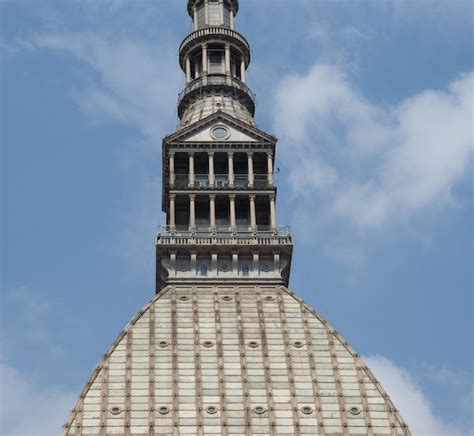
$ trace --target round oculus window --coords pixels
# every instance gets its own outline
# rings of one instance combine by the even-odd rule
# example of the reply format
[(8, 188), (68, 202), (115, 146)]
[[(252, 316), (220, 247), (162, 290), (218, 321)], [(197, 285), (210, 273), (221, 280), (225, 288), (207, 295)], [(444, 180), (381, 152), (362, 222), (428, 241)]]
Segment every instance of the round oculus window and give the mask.
[(211, 136), (216, 140), (225, 140), (229, 138), (230, 136), (230, 132), (226, 127), (222, 125), (214, 126), (211, 130)]

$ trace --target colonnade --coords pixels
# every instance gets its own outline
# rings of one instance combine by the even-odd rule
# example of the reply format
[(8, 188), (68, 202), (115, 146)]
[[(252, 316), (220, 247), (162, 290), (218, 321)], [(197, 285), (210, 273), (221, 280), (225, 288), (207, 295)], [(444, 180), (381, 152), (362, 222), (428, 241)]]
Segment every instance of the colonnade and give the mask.
[[(201, 44), (201, 50), (202, 74), (199, 74), (195, 67), (195, 77), (192, 76), (191, 59), (190, 55), (187, 55), (185, 59), (185, 63), (186, 83), (188, 84), (200, 76), (206, 76), (209, 71), (209, 67), (208, 44)], [(224, 44), (224, 61), (221, 72), (223, 74), (225, 74), (230, 77), (232, 75), (231, 66), (231, 51), (230, 44)], [(240, 81), (246, 84), (246, 69), (245, 58), (242, 54), (239, 60), (240, 66)], [(239, 64), (236, 62), (237, 68)]]
[[(189, 229), (196, 229), (196, 194), (188, 194), (189, 200)], [(248, 195), (249, 200), (250, 218), (250, 230), (257, 231), (256, 206), (255, 201), (257, 197), (253, 194)], [(169, 225), (170, 229), (176, 229), (176, 194), (170, 194), (169, 199)], [(236, 216), (236, 195), (233, 194), (228, 195), (229, 201), (229, 207), (230, 229), (237, 229)], [(210, 229), (216, 229), (216, 194), (209, 194), (209, 207)], [(270, 206), (270, 227), (272, 231), (276, 231), (276, 213), (275, 194), (269, 194)]]
[[(235, 187), (234, 158), (234, 152), (230, 151), (227, 152), (228, 162), (228, 187)], [(255, 183), (254, 164), (253, 160), (254, 154), (253, 152), (247, 152), (248, 178), (248, 187), (253, 188)], [(208, 154), (208, 166), (209, 186), (214, 188), (215, 184), (214, 157), (215, 152), (211, 151), (206, 153)], [(188, 186), (191, 187), (195, 186), (196, 177), (195, 173), (194, 156), (194, 152), (189, 152), (188, 155), (189, 163), (188, 182)], [(174, 187), (176, 179), (175, 168), (175, 152), (169, 152), (169, 179), (170, 187)], [(273, 186), (273, 156), (271, 152), (267, 152), (267, 181), (269, 186)]]

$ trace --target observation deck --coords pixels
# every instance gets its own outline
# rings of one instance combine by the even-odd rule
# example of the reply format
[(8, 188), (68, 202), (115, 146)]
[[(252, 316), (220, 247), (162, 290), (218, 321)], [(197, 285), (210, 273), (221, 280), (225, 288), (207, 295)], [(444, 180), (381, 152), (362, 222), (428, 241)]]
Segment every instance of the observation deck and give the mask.
[(233, 96), (243, 103), (246, 108), (253, 117), (255, 113), (255, 97), (247, 85), (240, 80), (230, 75), (219, 73), (213, 73), (204, 75), (190, 82), (183, 91), (179, 94), (178, 101), (178, 115), (180, 119), (189, 105), (195, 100), (202, 97), (214, 95), (220, 93)]
[(205, 246), (226, 246), (287, 246), (293, 246), (293, 240), (289, 226), (285, 226), (279, 227), (273, 231), (269, 227), (265, 229), (250, 230), (249, 226), (238, 226), (234, 229), (230, 229), (229, 226), (217, 226), (214, 230), (207, 226), (200, 226), (198, 225), (195, 230), (190, 230), (189, 227), (181, 229), (167, 226), (160, 226), (157, 233), (156, 240), (156, 245), (194, 246), (198, 245)]
[(228, 43), (233, 45), (243, 56), (247, 68), (251, 61), (250, 46), (246, 38), (236, 31), (225, 27), (217, 26), (212, 26), (197, 30), (188, 35), (182, 42), (179, 48), (179, 62), (182, 69), (185, 70), (185, 59), (187, 55), (199, 46), (205, 43), (209, 44), (216, 43)]

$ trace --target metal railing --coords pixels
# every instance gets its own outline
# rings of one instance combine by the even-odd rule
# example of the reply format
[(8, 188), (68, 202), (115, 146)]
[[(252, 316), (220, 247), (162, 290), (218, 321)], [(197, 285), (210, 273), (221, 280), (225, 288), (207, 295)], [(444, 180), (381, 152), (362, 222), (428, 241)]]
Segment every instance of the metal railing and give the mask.
[(254, 236), (255, 237), (291, 237), (290, 227), (288, 225), (278, 227), (273, 230), (268, 226), (258, 226), (257, 229), (252, 229), (248, 226), (243, 226), (239, 225), (235, 227), (225, 226), (219, 225), (211, 229), (208, 225), (202, 226), (197, 226), (193, 229), (189, 228), (189, 226), (179, 226), (173, 227), (162, 225), (158, 229), (157, 237), (165, 236), (166, 237), (211, 237), (234, 238)]
[[(258, 189), (267, 188), (273, 186), (269, 180), (268, 175), (256, 174), (254, 177), (254, 187)], [(206, 188), (211, 186), (210, 178), (208, 174), (196, 174), (195, 179), (194, 188)], [(216, 174), (214, 177), (214, 185), (211, 187), (217, 188), (225, 188), (229, 187), (229, 174)], [(247, 174), (234, 174), (234, 187), (239, 188), (245, 188), (249, 187), (249, 178)], [(174, 187), (177, 188), (185, 188), (189, 187), (189, 175), (179, 174), (175, 174)]]
[(203, 88), (207, 86), (228, 86), (236, 90), (244, 92), (250, 99), (253, 105), (255, 105), (255, 98), (253, 94), (247, 86), (247, 85), (238, 79), (232, 76), (220, 73), (209, 73), (194, 80), (186, 86), (186, 88), (179, 94), (178, 101), (178, 105), (180, 105), (185, 96), (195, 91)]
[(250, 48), (248, 41), (239, 33), (234, 30), (224, 27), (219, 27), (209, 27), (203, 28), (193, 32), (186, 37), (182, 42), (179, 48), (179, 52), (181, 53), (183, 49), (187, 44), (196, 39), (204, 36), (211, 35), (223, 35), (234, 38), (237, 40), (247, 48), (248, 51)]
[(240, 174), (235, 174), (234, 177), (234, 185), (237, 187), (247, 187), (249, 184), (249, 180), (248, 175)]

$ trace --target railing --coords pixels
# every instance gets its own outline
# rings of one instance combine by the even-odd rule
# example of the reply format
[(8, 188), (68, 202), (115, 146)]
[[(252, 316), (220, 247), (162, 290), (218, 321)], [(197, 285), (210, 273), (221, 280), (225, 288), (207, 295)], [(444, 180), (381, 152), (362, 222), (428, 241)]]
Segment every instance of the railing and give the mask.
[(220, 175), (215, 175), (215, 187), (220, 188), (229, 186), (229, 178), (227, 174), (223, 175), (218, 174)]
[(174, 187), (177, 188), (184, 188), (188, 187), (189, 183), (189, 175), (179, 174), (175, 174)]
[(223, 35), (234, 38), (244, 45), (245, 45), (248, 51), (250, 48), (248, 41), (239, 33), (231, 29), (223, 27), (207, 27), (193, 32), (186, 37), (182, 42), (180, 46), (179, 51), (181, 53), (184, 47), (189, 43), (194, 40), (203, 36), (212, 35)]
[[(258, 189), (268, 188), (272, 186), (269, 182), (268, 175), (255, 174), (254, 177), (254, 187)], [(194, 188), (207, 188), (211, 186), (209, 174), (196, 174), (195, 179)], [(214, 184), (212, 187), (217, 188), (225, 188), (229, 187), (229, 176), (226, 174), (218, 174), (214, 176)], [(247, 174), (234, 174), (234, 187), (239, 188), (247, 188), (249, 185), (249, 179)], [(181, 174), (175, 174), (174, 188), (189, 188), (189, 175)]]
[(291, 232), (289, 226), (281, 226), (273, 230), (268, 226), (267, 226), (253, 230), (248, 226), (237, 226), (233, 228), (229, 226), (217, 226), (212, 229), (208, 226), (198, 226), (194, 229), (191, 229), (187, 226), (177, 226), (173, 228), (172, 227), (163, 225), (158, 228), (157, 238), (166, 237), (192, 237), (196, 238), (203, 237), (233, 238), (248, 237), (291, 237)]
[(243, 82), (236, 78), (225, 74), (219, 73), (209, 73), (211, 74), (204, 75), (194, 80), (186, 86), (186, 88), (179, 94), (178, 101), (178, 105), (181, 103), (185, 96), (189, 94), (194, 91), (201, 89), (206, 86), (228, 86), (233, 88), (246, 94), (250, 99), (253, 105), (255, 105), (255, 99), (253, 94), (247, 86)]
[(234, 183), (236, 187), (247, 187), (249, 183), (248, 175), (246, 175), (236, 174), (234, 177)]
[(270, 186), (269, 180), (268, 179), (268, 175), (263, 175), (257, 174), (255, 175), (254, 176), (254, 187), (257, 188), (265, 188), (269, 186)]

